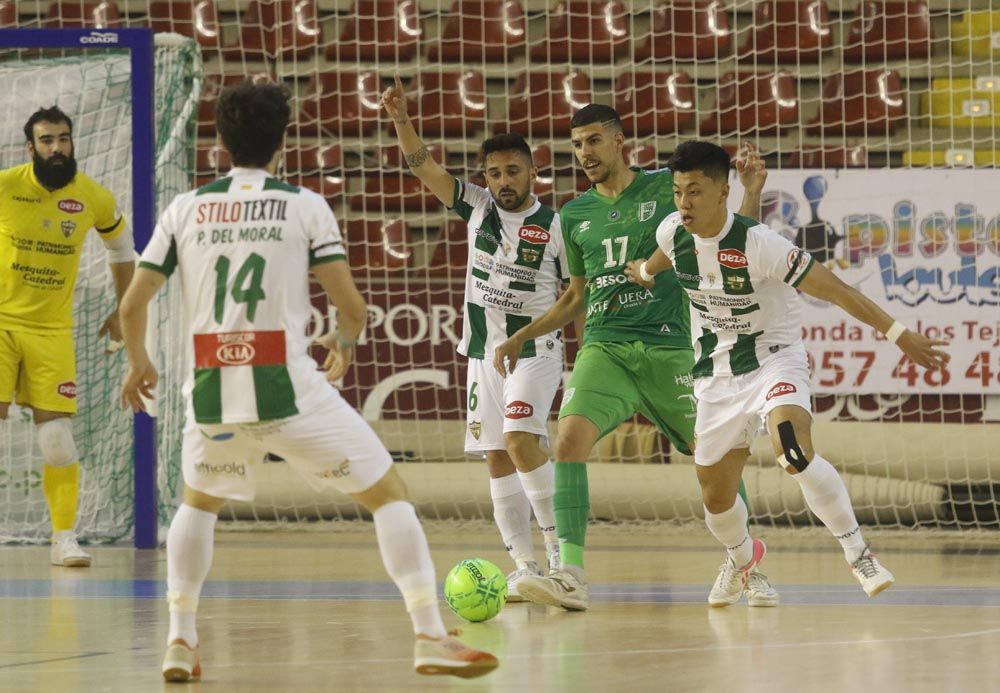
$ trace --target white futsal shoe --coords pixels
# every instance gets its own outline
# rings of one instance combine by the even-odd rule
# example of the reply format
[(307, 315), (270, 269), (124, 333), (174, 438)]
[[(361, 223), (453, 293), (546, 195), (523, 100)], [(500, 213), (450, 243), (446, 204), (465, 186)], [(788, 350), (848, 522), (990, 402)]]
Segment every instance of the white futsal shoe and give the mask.
[(746, 580), (746, 594), (749, 607), (772, 607), (777, 606), (780, 602), (779, 594), (769, 582), (767, 576), (760, 572), (757, 568), (753, 568), (747, 573)]
[(711, 590), (708, 600), (710, 606), (718, 608), (724, 607), (734, 604), (740, 600), (747, 588), (748, 575), (760, 562), (766, 554), (766, 546), (762, 540), (753, 539), (753, 553), (751, 561), (741, 568), (737, 568), (730, 556), (720, 568), (720, 572)]
[(414, 664), (416, 673), (424, 675), (449, 675), (465, 678), (473, 678), (485, 675), (497, 668), (499, 661), (494, 655), (468, 647), (450, 635), (437, 640), (421, 634), (417, 636), (414, 648)]
[(868, 596), (873, 597), (891, 586), (894, 582), (894, 575), (880, 563), (867, 545), (861, 555), (851, 566), (852, 572), (859, 582)]
[(524, 597), (520, 594), (519, 587), (520, 582), (526, 577), (541, 576), (542, 573), (536, 562), (531, 561), (507, 575), (506, 580), (507, 580), (508, 592), (506, 602), (511, 603), (517, 603), (526, 601)]
[(567, 568), (562, 568), (551, 572), (546, 576), (530, 576), (523, 578), (519, 584), (520, 594), (529, 601), (540, 604), (560, 607), (570, 610), (586, 610), (589, 605), (589, 595), (586, 581)]
[(165, 682), (172, 683), (181, 683), (200, 680), (201, 674), (200, 659), (196, 648), (192, 648), (182, 639), (175, 639), (168, 647), (162, 665), (162, 672)]
[(50, 552), (50, 560), (53, 565), (68, 567), (87, 567), (91, 565), (92, 557), (80, 547), (74, 532), (70, 530), (54, 533), (52, 540)]

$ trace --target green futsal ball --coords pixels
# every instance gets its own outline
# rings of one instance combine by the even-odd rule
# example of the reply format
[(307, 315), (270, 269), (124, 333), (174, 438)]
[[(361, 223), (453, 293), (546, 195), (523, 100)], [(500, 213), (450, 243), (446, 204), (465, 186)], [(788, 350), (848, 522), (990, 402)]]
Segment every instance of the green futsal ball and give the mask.
[(447, 603), (451, 610), (460, 617), (471, 622), (480, 622), (488, 620), (496, 616), (506, 603), (508, 589), (505, 576), (496, 565), (484, 559), (474, 558), (461, 561), (450, 571), (445, 580), (444, 592)]

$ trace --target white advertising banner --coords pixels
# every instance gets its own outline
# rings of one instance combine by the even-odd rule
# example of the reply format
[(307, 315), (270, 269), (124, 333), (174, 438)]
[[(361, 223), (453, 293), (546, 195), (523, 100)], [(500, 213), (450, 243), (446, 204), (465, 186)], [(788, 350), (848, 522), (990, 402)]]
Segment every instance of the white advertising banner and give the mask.
[(926, 335), (948, 340), (951, 362), (945, 371), (925, 371), (906, 359), (896, 346), (837, 307), (803, 295), (803, 337), (812, 362), (815, 394), (902, 393), (1000, 393), (1000, 170), (884, 170), (771, 170), (763, 196), (762, 221), (789, 238), (908, 327)]

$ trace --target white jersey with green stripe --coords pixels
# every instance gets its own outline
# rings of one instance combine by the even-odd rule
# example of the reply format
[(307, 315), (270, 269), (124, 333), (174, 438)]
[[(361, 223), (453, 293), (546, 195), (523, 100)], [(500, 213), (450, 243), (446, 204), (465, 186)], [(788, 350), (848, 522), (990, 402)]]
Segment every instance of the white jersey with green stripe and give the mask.
[(784, 347), (801, 342), (802, 329), (799, 297), (794, 289), (812, 268), (814, 259), (777, 232), (749, 218), (729, 213), (724, 227), (715, 237), (705, 239), (689, 233), (682, 224), (680, 212), (675, 212), (662, 221), (656, 233), (658, 246), (672, 262), (677, 278), (689, 297), (692, 335), (696, 363), (692, 373), (694, 377), (738, 375), (755, 371), (772, 355)]
[[(456, 179), (454, 211), (467, 222), (469, 253), (466, 278), (463, 336), (458, 348), (459, 353), (471, 358), (492, 359), (495, 348), (518, 330), (546, 312), (557, 301), (562, 283), (568, 279), (565, 248), (558, 215), (550, 208), (536, 201), (524, 212), (508, 212), (498, 207), (487, 189)], [(524, 343), (521, 358), (537, 356), (562, 359), (562, 330), (557, 330)]]
[(261, 169), (234, 168), (228, 176), (176, 197), (162, 214), (139, 265), (169, 276), (176, 270), (180, 277), (189, 363), (193, 367), (183, 389), (190, 413), (198, 423), (240, 423), (280, 419), (308, 410), (328, 385), (308, 351), (307, 331), (313, 310), (310, 300), (309, 267), (346, 258), (338, 223), (322, 196), (282, 182)]

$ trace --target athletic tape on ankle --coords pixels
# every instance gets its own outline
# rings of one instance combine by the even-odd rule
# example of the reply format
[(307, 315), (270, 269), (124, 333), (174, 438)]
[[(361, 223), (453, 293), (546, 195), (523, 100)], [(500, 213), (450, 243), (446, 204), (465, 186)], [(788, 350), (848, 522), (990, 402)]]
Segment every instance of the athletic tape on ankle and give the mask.
[(886, 338), (893, 343), (897, 343), (900, 337), (907, 329), (904, 325), (897, 321), (892, 324), (892, 325), (885, 333)]
[(184, 594), (177, 592), (167, 591), (167, 598), (169, 611), (174, 612), (187, 612), (192, 613), (197, 611), (199, 597), (188, 594)]
[(401, 590), (407, 612), (411, 612), (418, 608), (430, 606), (436, 606), (438, 602), (435, 585), (431, 585), (409, 588)]

